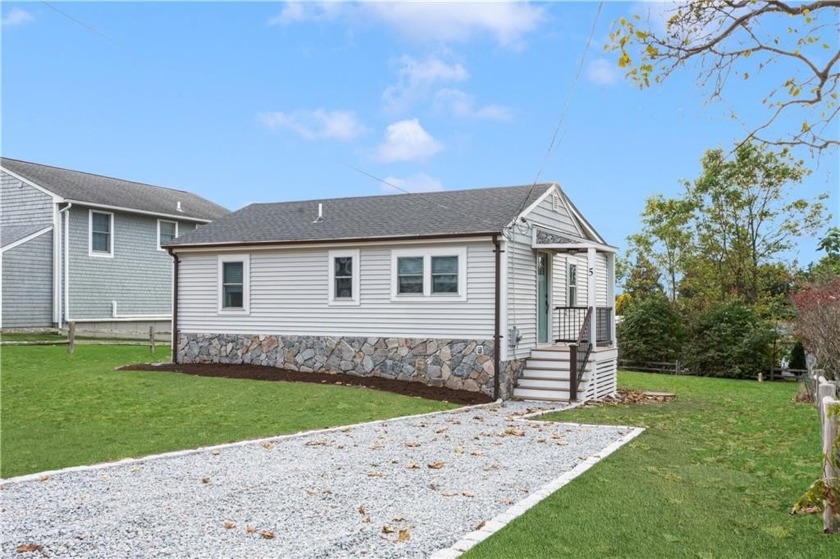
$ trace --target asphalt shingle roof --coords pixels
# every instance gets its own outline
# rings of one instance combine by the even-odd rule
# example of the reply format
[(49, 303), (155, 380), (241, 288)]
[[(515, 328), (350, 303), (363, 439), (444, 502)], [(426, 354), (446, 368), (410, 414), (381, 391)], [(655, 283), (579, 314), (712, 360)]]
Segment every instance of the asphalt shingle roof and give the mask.
[(38, 224), (34, 225), (30, 224), (25, 224), (23, 225), (8, 225), (0, 228), (0, 247), (6, 248), (5, 247), (17, 241), (46, 228), (45, 224)]
[[(230, 213), (227, 209), (190, 192), (130, 181), (7, 158), (1, 158), (0, 162), (4, 168), (65, 199), (77, 202), (109, 206), (182, 217), (186, 219), (214, 220)], [(177, 211), (179, 201), (182, 212)]]
[[(551, 184), (411, 194), (404, 194), (278, 203), (259, 203), (250, 205), (174, 240), (171, 246), (342, 240), (490, 233), (500, 232), (521, 212), (549, 189)], [(315, 223), (319, 203), (323, 204), (323, 221)]]

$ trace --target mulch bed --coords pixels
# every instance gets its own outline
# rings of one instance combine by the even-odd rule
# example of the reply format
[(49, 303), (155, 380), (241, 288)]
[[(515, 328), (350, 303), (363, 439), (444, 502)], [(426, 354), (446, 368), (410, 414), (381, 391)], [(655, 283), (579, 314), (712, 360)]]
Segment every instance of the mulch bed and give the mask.
[(587, 403), (587, 406), (640, 404), (659, 403), (670, 401), (675, 398), (675, 394), (671, 393), (657, 392), (649, 392), (625, 389), (621, 389), (617, 391), (616, 395), (604, 398)]
[(379, 377), (365, 377), (336, 373), (309, 373), (256, 365), (200, 364), (138, 364), (121, 367), (117, 370), (164, 371), (209, 377), (218, 377), (270, 381), (317, 383), (361, 387), (404, 395), (465, 405), (482, 404), (492, 402), (492, 398), (482, 393), (454, 390), (443, 387), (434, 387), (418, 382), (401, 381)]

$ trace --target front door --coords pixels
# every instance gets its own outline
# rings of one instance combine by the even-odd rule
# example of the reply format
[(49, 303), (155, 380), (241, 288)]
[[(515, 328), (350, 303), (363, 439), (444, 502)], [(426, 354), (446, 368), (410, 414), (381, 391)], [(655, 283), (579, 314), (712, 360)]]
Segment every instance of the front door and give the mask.
[(550, 312), (549, 299), (549, 281), (550, 259), (548, 253), (537, 252), (537, 310), (538, 314), (537, 321), (537, 343), (548, 343), (549, 339)]

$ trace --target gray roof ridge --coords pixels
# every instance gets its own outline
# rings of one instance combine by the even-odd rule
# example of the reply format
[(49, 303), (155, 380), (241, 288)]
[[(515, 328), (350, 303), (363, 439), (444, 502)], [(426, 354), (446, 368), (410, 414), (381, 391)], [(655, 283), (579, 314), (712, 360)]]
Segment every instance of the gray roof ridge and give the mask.
[(328, 198), (295, 200), (276, 202), (252, 202), (247, 206), (262, 205), (278, 205), (302, 203), (323, 202), (350, 199), (356, 200), (382, 198), (392, 198), (395, 196), (407, 195), (416, 196), (430, 196), (466, 192), (473, 192), (485, 190), (489, 191), (503, 189), (525, 188), (548, 187), (560, 184), (554, 181), (527, 184), (503, 186), (492, 186), (473, 188), (462, 188), (455, 190), (446, 190), (426, 192), (403, 192), (391, 194), (377, 194), (357, 196), (345, 196)]
[[(13, 158), (2, 155), (2, 160), (8, 160), (31, 165), (35, 165), (43, 167), (47, 167), (67, 172), (78, 173), (101, 178), (123, 182), (160, 189), (168, 190), (185, 194), (199, 196), (196, 194), (186, 190), (163, 186), (155, 185), (138, 181), (120, 178), (108, 175), (106, 175), (62, 167), (30, 161)], [(38, 185), (48, 190), (52, 190), (47, 185)]]

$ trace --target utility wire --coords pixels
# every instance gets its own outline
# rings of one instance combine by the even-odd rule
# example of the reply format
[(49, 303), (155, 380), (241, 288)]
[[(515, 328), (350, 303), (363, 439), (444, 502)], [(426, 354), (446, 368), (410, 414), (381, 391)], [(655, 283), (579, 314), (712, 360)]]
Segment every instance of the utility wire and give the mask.
[(91, 33), (96, 35), (115, 46), (136, 56), (137, 53), (115, 39), (108, 35), (87, 24), (79, 19), (62, 10), (50, 3), (42, 0), (41, 3), (59, 14), (77, 24)]

